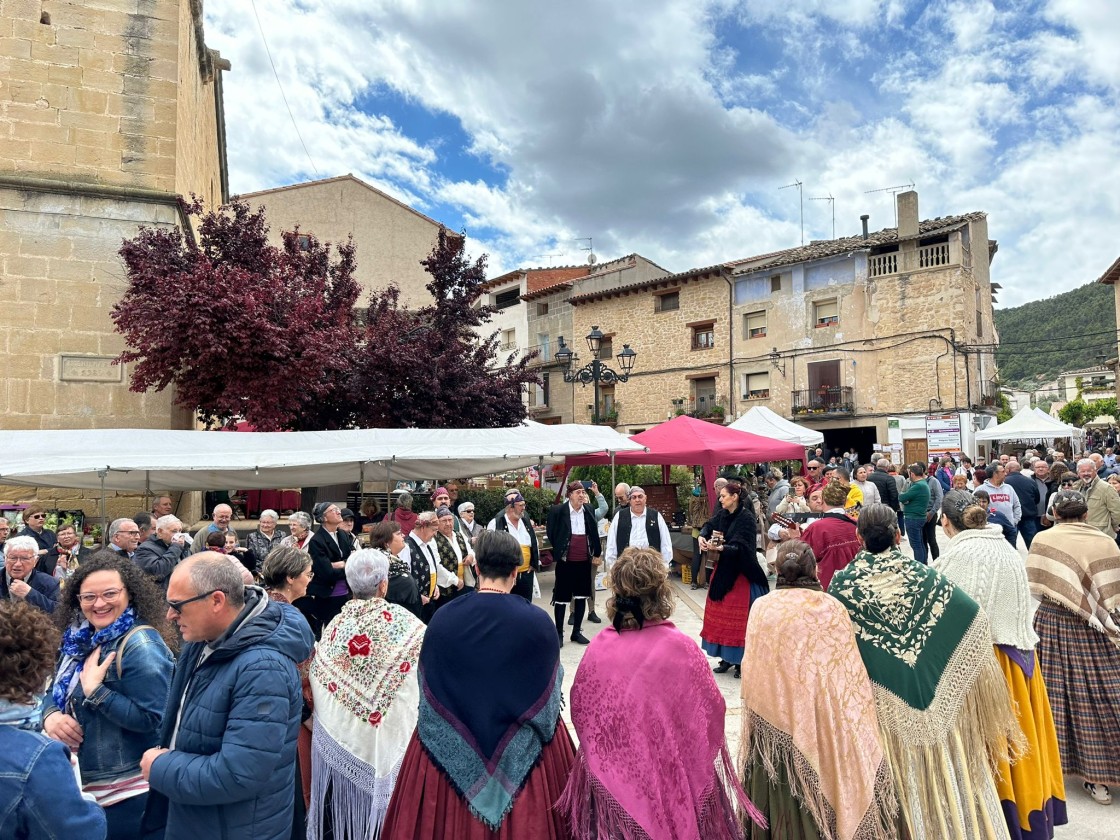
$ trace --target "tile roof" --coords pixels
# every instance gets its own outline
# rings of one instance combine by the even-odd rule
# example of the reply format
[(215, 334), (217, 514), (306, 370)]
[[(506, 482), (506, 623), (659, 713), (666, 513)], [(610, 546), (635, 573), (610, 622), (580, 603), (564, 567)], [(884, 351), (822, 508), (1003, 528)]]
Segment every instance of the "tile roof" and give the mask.
[(1118, 258), (1105, 272), (1096, 282), (1109, 285), (1115, 285), (1120, 278), (1120, 258)]
[(522, 295), (522, 300), (529, 301), (537, 299), (561, 290), (574, 288), (577, 284), (593, 278), (599, 277), (623, 270), (626, 266), (620, 267), (619, 263), (632, 263), (640, 258), (655, 268), (665, 271), (663, 267), (636, 253), (632, 253), (589, 269), (589, 273), (584, 276), (558, 282), (546, 287), (542, 287), (528, 292)]
[(488, 291), (516, 280), (520, 280), (521, 275), (526, 275), (526, 286), (529, 293), (563, 283), (577, 277), (587, 276), (592, 268), (586, 265), (576, 266), (562, 266), (543, 268), (515, 269), (504, 274), (487, 281), (480, 287), (482, 291)]

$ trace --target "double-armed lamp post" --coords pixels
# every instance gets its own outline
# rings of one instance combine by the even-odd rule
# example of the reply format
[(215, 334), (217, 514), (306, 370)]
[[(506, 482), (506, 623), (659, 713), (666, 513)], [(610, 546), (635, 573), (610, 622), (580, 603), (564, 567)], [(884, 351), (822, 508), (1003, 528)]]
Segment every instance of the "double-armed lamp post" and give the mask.
[(613, 384), (617, 382), (627, 382), (634, 366), (637, 353), (627, 344), (623, 344), (623, 349), (616, 357), (621, 373), (602, 363), (599, 358), (599, 352), (604, 336), (598, 326), (593, 326), (591, 331), (586, 337), (587, 344), (592, 357), (591, 361), (582, 368), (574, 369), (579, 361), (578, 356), (566, 345), (562, 336), (558, 338), (559, 349), (555, 356), (556, 361), (561, 365), (565, 383), (578, 382), (585, 385), (590, 383), (594, 385), (594, 395), (592, 423), (599, 423), (600, 383)]

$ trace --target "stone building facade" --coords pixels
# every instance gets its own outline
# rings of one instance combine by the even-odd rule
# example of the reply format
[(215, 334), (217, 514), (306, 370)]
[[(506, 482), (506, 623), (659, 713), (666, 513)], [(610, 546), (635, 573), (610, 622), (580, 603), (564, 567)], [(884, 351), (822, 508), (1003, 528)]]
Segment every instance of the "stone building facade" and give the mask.
[[(1114, 286), (1114, 304), (1116, 315), (1116, 323), (1120, 325), (1120, 281), (1120, 257), (1111, 265), (1096, 282)], [(1120, 331), (1117, 335), (1117, 355), (1108, 363), (1113, 370), (1116, 397), (1120, 401)]]
[(822, 430), (828, 447), (841, 451), (852, 445), (867, 457), (878, 444), (898, 444), (900, 459), (924, 460), (927, 416), (956, 415), (961, 425), (963, 450), (975, 453), (974, 431), (989, 424), (997, 409), (990, 262), (996, 251), (983, 213), (919, 221), (916, 192), (898, 195), (899, 227), (702, 268), (627, 287), (583, 293), (571, 297), (575, 335), (595, 325), (618, 325), (616, 342), (627, 341), (640, 355), (630, 382), (617, 386), (618, 427), (634, 433), (682, 412), (728, 421), (758, 404), (793, 420)]
[(364, 290), (358, 302), (364, 310), (371, 292), (395, 283), (401, 291), (400, 300), (403, 307), (413, 309), (432, 304), (432, 298), (426, 287), (431, 278), (420, 264), (436, 244), (441, 224), (352, 175), (347, 175), (239, 195), (253, 208), (264, 205), (270, 229), (269, 239), (279, 245), (283, 232), (297, 228), (324, 242), (343, 243), (352, 235), (356, 249), (356, 279)]
[[(128, 390), (128, 370), (110, 363), (124, 348), (108, 316), (124, 289), (124, 269), (118, 253), (123, 238), (135, 236), (140, 226), (190, 229), (179, 210), (177, 196), (194, 193), (214, 205), (228, 197), (221, 74), (229, 65), (204, 43), (201, 0), (103, 1), (96, 3), (1, 0), (0, 7), (0, 174), (0, 346), (7, 361), (0, 373), (0, 407), (6, 428), (28, 429), (118, 427), (189, 428), (193, 418), (173, 407), (170, 393), (133, 393)], [(39, 498), (63, 496), (60, 507), (78, 507), (74, 492), (39, 489)], [(26, 488), (0, 488), (0, 498), (28, 498), (36, 494)], [(136, 512), (136, 500), (127, 500), (116, 512)]]

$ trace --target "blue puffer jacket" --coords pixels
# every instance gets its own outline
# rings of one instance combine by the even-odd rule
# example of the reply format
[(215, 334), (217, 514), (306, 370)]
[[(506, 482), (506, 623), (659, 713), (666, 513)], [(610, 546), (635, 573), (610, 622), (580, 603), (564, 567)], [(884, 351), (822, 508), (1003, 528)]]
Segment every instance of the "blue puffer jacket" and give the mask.
[(291, 606), (270, 601), (261, 588), (246, 587), (246, 606), (225, 635), (214, 642), (215, 651), (199, 664), (205, 643), (190, 643), (183, 646), (173, 677), (160, 742), (169, 746), (179, 719), (174, 749), (153, 761), (150, 777), (151, 792), (144, 828), (158, 827), (166, 816), (166, 840), (216, 840), (222, 839), (287, 840), (292, 830), (297, 735), (301, 716), (302, 696), (296, 664), (309, 657), (314, 639), (304, 617)]

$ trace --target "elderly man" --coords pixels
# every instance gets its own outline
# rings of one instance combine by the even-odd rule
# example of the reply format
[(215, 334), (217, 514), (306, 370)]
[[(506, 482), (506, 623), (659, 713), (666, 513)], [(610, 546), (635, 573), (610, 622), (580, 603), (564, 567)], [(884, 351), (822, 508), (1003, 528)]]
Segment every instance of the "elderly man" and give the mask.
[(1025, 546), (1029, 549), (1033, 539), (1039, 528), (1039, 515), (1045, 511), (1045, 507), (1040, 507), (1040, 496), (1037, 484), (1033, 477), (1029, 477), (1023, 473), (1021, 465), (1017, 460), (1010, 460), (1007, 466), (1006, 484), (1013, 488), (1020, 503), (1021, 511), (1021, 518), (1018, 524), (1018, 530), (1023, 539)]
[(466, 501), (459, 504), (458, 509), (458, 513), (461, 526), (461, 531), (468, 540), (469, 544), (473, 546), (478, 536), (484, 529), (480, 523), (476, 522), (475, 517), (475, 507), (473, 502)]
[[(437, 522), (437, 532), (435, 536), (438, 557), (444, 567), (456, 575), (457, 579), (466, 582), (465, 573), (469, 569), (474, 579), (472, 587), (477, 586), (478, 580), (474, 553), (466, 539), (457, 527), (456, 518), (448, 506), (441, 506), (436, 510)], [(441, 595), (444, 602), (456, 596), (460, 592), (458, 581), (456, 585), (443, 591)]]
[(630, 485), (624, 482), (619, 482), (614, 489), (615, 507), (616, 513), (619, 508), (628, 506), (629, 500)]
[(441, 588), (462, 588), (462, 580), (440, 563), (438, 549), (435, 539), (438, 529), (438, 517), (435, 511), (424, 511), (418, 515), (412, 530), (406, 539), (398, 558), (410, 568), (412, 577), (416, 581), (421, 601), (421, 619), (426, 625), (440, 605)]
[(632, 486), (629, 495), (629, 506), (621, 509), (615, 514), (608, 532), (604, 557), (607, 570), (611, 568), (619, 555), (626, 547), (652, 548), (660, 552), (668, 569), (674, 556), (671, 538), (666, 522), (659, 512), (647, 506), (647, 497), (644, 489), (639, 486)]
[(1077, 461), (1077, 473), (1080, 483), (1077, 487), (1085, 498), (1088, 508), (1088, 523), (1114, 539), (1120, 526), (1120, 498), (1115, 490), (1105, 481), (1098, 477), (1095, 462), (1088, 457)]
[(1050, 478), (1050, 466), (1043, 458), (1037, 458), (1030, 464), (1036, 489), (1039, 495), (1038, 515), (1038, 531), (1050, 526), (1045, 516), (1051, 491), (1049, 486)]
[(897, 512), (899, 508), (899, 494), (898, 485), (888, 471), (892, 465), (888, 458), (881, 458), (876, 461), (874, 470), (868, 475), (867, 480), (873, 483), (878, 490), (881, 502)]
[(11, 534), (11, 525), (9, 520), (0, 514), (0, 551), (2, 551), (4, 545)]
[(151, 514), (154, 520), (158, 520), (159, 518), (173, 513), (173, 503), (171, 497), (167, 495), (162, 495), (155, 498), (152, 505)]
[(155, 520), (155, 533), (138, 546), (132, 559), (136, 565), (155, 580), (162, 590), (166, 592), (171, 575), (175, 568), (190, 551), (190, 537), (182, 532), (182, 522), (174, 515), (167, 515)]
[(790, 494), (790, 484), (785, 478), (781, 470), (776, 468), (770, 468), (765, 477), (765, 485), (769, 493), (766, 512), (768, 517), (775, 513), (779, 504)]
[(35, 570), (38, 559), (38, 544), (32, 537), (18, 536), (8, 539), (4, 547), (4, 574), (0, 584), (0, 599), (23, 601), (47, 613), (53, 613), (59, 598), (59, 583), (51, 576)]
[(206, 539), (209, 534), (216, 532), (224, 534), (229, 531), (233, 513), (231, 505), (225, 504), (218, 504), (213, 511), (213, 522), (202, 528), (195, 534), (191, 553), (198, 553), (206, 550)]
[(552, 601), (556, 626), (561, 647), (564, 641), (564, 620), (567, 606), (573, 603), (573, 628), (571, 641), (581, 644), (590, 644), (589, 640), (581, 632), (586, 603), (593, 590), (594, 560), (603, 554), (595, 516), (588, 502), (588, 494), (581, 481), (572, 481), (567, 485), (568, 500), (550, 508), (547, 520), (547, 534), (552, 547), (556, 572)]
[(533, 596), (535, 572), (540, 568), (539, 549), (532, 521), (525, 514), (526, 502), (518, 490), (508, 491), (505, 497), (506, 508), (487, 525), (488, 530), (506, 531), (516, 538), (521, 547), (523, 562), (519, 567), (517, 580), (512, 592), (531, 602)]
[(144, 752), (140, 770), (151, 787), (144, 825), (151, 831), (165, 825), (165, 840), (196, 840), (200, 838), (241, 837), (257, 840), (287, 840), (292, 834), (297, 737), (304, 707), (297, 664), (308, 659), (314, 640), (305, 620), (288, 605), (270, 600), (261, 588), (243, 585), (240, 573), (225, 555), (208, 551), (189, 558), (173, 571), (167, 592), (168, 620), (177, 623), (184, 642), (174, 672), (159, 743), (167, 745)]
[(140, 532), (138, 541), (142, 543), (153, 533), (155, 518), (148, 513), (141, 511), (134, 515), (132, 518)]
[(106, 547), (130, 559), (139, 545), (140, 537), (140, 531), (133, 519), (121, 518), (113, 521), (109, 526), (108, 535), (109, 545)]

